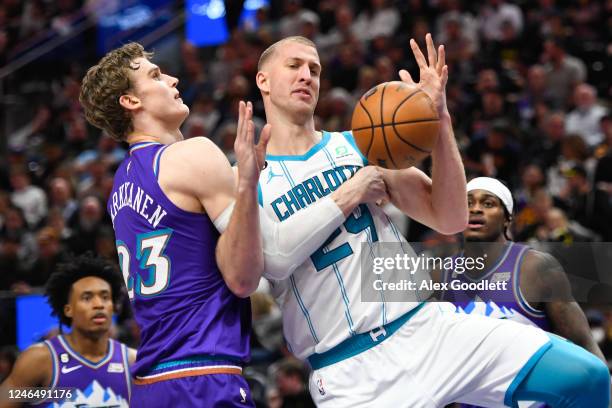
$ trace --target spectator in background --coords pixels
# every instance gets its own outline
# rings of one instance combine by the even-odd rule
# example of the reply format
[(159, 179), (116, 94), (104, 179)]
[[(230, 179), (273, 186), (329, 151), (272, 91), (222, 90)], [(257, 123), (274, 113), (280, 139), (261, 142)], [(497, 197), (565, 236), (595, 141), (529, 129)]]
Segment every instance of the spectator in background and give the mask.
[(44, 286), (47, 280), (62, 259), (63, 251), (59, 233), (53, 227), (44, 227), (36, 235), (38, 250), (38, 255), (32, 266), (31, 271), (27, 276), (26, 281), (30, 286), (39, 287)]
[(568, 245), (578, 242), (587, 242), (594, 241), (595, 237), (593, 233), (579, 224), (569, 221), (567, 216), (564, 211), (558, 208), (551, 208), (547, 213), (543, 224), (538, 227), (535, 235), (539, 241), (554, 242), (561, 242)]
[(10, 180), (13, 190), (11, 197), (12, 203), (23, 211), (23, 214), (29, 228), (36, 228), (41, 221), (47, 214), (47, 198), (44, 191), (39, 187), (32, 185), (30, 175), (25, 169), (19, 167), (11, 169), (10, 174)]
[(517, 34), (521, 35), (523, 28), (523, 15), (519, 6), (500, 0), (488, 0), (480, 9), (478, 20), (485, 41), (489, 42), (502, 40), (503, 36), (503, 26), (505, 22), (509, 23)]
[(470, 145), (466, 152), (464, 161), (466, 170), (479, 175), (501, 179), (511, 184), (516, 175), (516, 166), (519, 157), (515, 144), (511, 141), (507, 127), (500, 125), (496, 125), (487, 132), (486, 137), (475, 141)]
[(459, 24), (459, 30), (469, 43), (474, 47), (473, 51), (477, 52), (479, 48), (479, 42), (478, 33), (479, 27), (478, 22), (474, 16), (469, 12), (465, 6), (461, 4), (461, 0), (443, 0), (439, 2), (440, 4), (440, 10), (443, 11), (436, 19), (435, 25), (436, 37), (435, 37), (440, 43), (449, 44), (443, 39), (446, 34), (447, 26), (447, 22), (450, 20), (456, 20)]
[(537, 130), (531, 134), (531, 138), (524, 150), (527, 151), (527, 157), (531, 158), (541, 166), (545, 171), (555, 164), (561, 153), (561, 144), (566, 135), (565, 130), (565, 115), (561, 112), (553, 112), (544, 117), (539, 120)]
[(77, 255), (82, 254), (88, 251), (95, 252), (96, 239), (104, 222), (104, 218), (105, 212), (99, 198), (95, 196), (86, 196), (80, 200), (79, 206), (79, 210), (72, 219), (70, 225), (74, 233), (72, 237), (69, 241), (69, 249)]
[(283, 16), (280, 18), (278, 26), (279, 26), (279, 33), (281, 38), (296, 35), (298, 35), (301, 27), (300, 22), (300, 11), (302, 11), (302, 0), (283, 0)]
[(570, 112), (567, 116), (565, 126), (568, 133), (575, 133), (581, 136), (590, 148), (594, 148), (603, 141), (603, 134), (600, 125), (600, 120), (607, 114), (607, 109), (603, 106), (598, 104), (596, 98), (597, 98), (596, 89), (588, 84), (584, 83), (576, 86), (574, 93), (574, 101), (575, 109)]
[(463, 61), (467, 61), (471, 59), (477, 50), (474, 40), (470, 37), (461, 21), (462, 18), (460, 12), (450, 12), (445, 15), (443, 30), (438, 40), (445, 45), (445, 53), (447, 64), (451, 70), (456, 70), (458, 65), (460, 65)]
[(532, 66), (528, 69), (526, 85), (517, 104), (518, 108), (518, 113), (520, 117), (523, 128), (533, 127), (536, 123), (537, 118), (536, 113), (537, 105), (540, 104), (550, 105), (550, 97), (547, 85), (546, 70), (542, 65), (537, 64)]
[(515, 194), (516, 212), (521, 210), (530, 202), (531, 202), (536, 191), (544, 187), (545, 187), (545, 179), (544, 174), (540, 166), (534, 163), (526, 165), (522, 172), (520, 188), (514, 190)]
[(544, 41), (544, 51), (541, 57), (542, 62), (544, 63), (547, 75), (547, 86), (550, 93), (551, 100), (555, 109), (565, 109), (569, 104), (569, 98), (572, 93), (573, 89), (577, 84), (585, 81), (586, 77), (586, 66), (581, 60), (566, 53), (563, 42), (560, 38), (549, 38)]
[(50, 210), (57, 210), (65, 221), (70, 219), (78, 208), (78, 204), (74, 197), (71, 185), (65, 178), (57, 177), (52, 179), (49, 185)]
[(320, 36), (314, 41), (320, 51), (321, 61), (328, 61), (335, 52), (337, 47), (342, 44), (354, 42), (352, 41), (358, 38), (358, 34), (356, 28), (353, 24), (354, 20), (354, 14), (352, 8), (346, 5), (340, 5), (335, 11), (334, 15), (335, 19), (335, 23), (326, 34)]
[(590, 178), (592, 176), (595, 164), (595, 160), (589, 156), (588, 146), (580, 136), (574, 134), (566, 136), (561, 142), (561, 154), (557, 159), (555, 164), (548, 169), (547, 174), (547, 186), (549, 192), (554, 196), (558, 196), (565, 186), (567, 182), (566, 175), (574, 166), (579, 165), (583, 166)]
[(363, 42), (369, 41), (380, 35), (392, 37), (399, 26), (401, 17), (398, 11), (395, 7), (391, 7), (388, 0), (370, 0), (370, 7), (361, 12), (358, 16), (354, 24), (354, 30), (357, 34), (358, 38)]
[(306, 376), (304, 364), (300, 361), (293, 358), (287, 358), (274, 365), (271, 368), (272, 374), (274, 378), (275, 385), (283, 401), (281, 407), (284, 408), (314, 408), (315, 406), (306, 387)]
[(183, 126), (183, 133), (186, 139), (191, 137), (202, 136), (211, 137), (221, 118), (221, 114), (217, 108), (213, 99), (206, 93), (202, 93), (195, 101), (190, 111), (190, 115), (185, 122)]

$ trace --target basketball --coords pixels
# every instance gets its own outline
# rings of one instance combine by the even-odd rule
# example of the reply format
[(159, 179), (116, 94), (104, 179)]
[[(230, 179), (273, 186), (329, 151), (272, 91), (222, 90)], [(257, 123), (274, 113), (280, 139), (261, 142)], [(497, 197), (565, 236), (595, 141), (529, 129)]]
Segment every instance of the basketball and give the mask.
[(361, 97), (354, 110), (351, 123), (353, 135), (359, 148), (367, 159), (369, 163), (390, 169), (399, 169), (406, 168), (416, 165), (429, 156), (436, 144), (439, 131), (439, 116), (429, 96), (420, 89), (400, 81), (393, 81), (380, 84), (370, 90)]

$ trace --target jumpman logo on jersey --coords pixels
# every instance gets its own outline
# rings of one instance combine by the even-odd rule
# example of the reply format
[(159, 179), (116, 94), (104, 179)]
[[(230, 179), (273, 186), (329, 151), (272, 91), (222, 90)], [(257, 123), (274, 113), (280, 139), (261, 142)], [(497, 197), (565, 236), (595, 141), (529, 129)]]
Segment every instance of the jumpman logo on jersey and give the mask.
[(273, 168), (270, 164), (270, 170), (268, 174), (267, 184), (269, 184), (271, 180), (275, 177), (283, 177), (283, 174), (274, 174), (273, 169)]

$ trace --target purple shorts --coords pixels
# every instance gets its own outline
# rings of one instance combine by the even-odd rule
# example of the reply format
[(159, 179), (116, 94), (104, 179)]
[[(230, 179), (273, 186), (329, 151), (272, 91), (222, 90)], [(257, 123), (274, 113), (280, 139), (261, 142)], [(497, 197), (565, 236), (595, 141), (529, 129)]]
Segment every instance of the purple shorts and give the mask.
[(237, 374), (208, 374), (171, 379), (143, 385), (134, 384), (131, 392), (130, 406), (136, 408), (148, 407), (146, 408), (165, 407), (187, 408), (198, 407), (204, 408), (239, 407), (255, 407), (251, 397), (250, 390), (244, 376)]

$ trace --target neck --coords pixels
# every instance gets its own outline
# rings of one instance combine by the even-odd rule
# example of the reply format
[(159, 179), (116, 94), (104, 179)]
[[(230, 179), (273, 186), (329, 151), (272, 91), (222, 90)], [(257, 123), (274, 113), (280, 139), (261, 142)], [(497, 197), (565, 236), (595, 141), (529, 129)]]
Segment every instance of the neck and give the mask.
[(178, 126), (166, 126), (157, 122), (151, 121), (148, 123), (143, 124), (134, 122), (134, 130), (127, 136), (126, 140), (130, 145), (142, 142), (156, 142), (167, 145), (184, 139), (184, 138)]
[(70, 333), (64, 336), (72, 348), (78, 353), (86, 357), (90, 360), (95, 361), (104, 357), (108, 350), (108, 344), (109, 334), (107, 330), (103, 335), (95, 335), (91, 333), (87, 333), (73, 327), (73, 331)]
[(273, 114), (265, 114), (271, 126), (272, 135), (267, 148), (267, 153), (273, 155), (301, 155), (307, 152), (310, 148), (321, 140), (321, 133), (315, 130), (313, 115), (310, 115), (306, 118), (292, 118), (275, 111)]
[(506, 245), (509, 243), (502, 234), (494, 242), (484, 242), (464, 241), (464, 257), (474, 259), (479, 258), (483, 258), (484, 268), (481, 270), (475, 269), (471, 271), (467, 271), (468, 274), (473, 277), (477, 277), (491, 268), (499, 259), (499, 258), (506, 249)]

